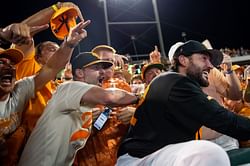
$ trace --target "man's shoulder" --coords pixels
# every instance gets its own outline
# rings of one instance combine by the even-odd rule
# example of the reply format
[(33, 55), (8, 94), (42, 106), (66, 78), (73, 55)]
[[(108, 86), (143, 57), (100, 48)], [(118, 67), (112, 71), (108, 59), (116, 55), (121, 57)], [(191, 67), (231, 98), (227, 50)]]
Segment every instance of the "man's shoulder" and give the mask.
[(185, 76), (179, 73), (171, 71), (166, 72), (162, 73), (161, 72), (160, 77), (167, 78), (177, 78), (181, 79), (181, 78), (185, 77)]
[(78, 81), (67, 81), (58, 86), (57, 91), (59, 90), (59, 91), (67, 89), (77, 89), (82, 88), (80, 89), (84, 88), (88, 89), (95, 86), (96, 85), (89, 84), (84, 82)]
[(33, 76), (25, 77), (15, 82), (15, 85), (16, 87), (21, 85), (32, 84), (34, 83), (34, 79), (35, 75), (31, 75)]
[[(149, 86), (149, 90), (152, 94), (156, 94), (157, 96), (163, 94), (168, 94), (172, 89), (174, 87), (178, 86), (178, 82), (184, 82), (181, 80), (185, 80), (187, 79), (186, 76), (180, 74), (175, 72), (166, 72), (159, 75), (153, 80)], [(160, 88), (160, 92), (159, 90)]]
[(169, 90), (173, 88), (173, 87), (177, 88), (190, 89), (196, 88), (200, 89), (200, 87), (197, 82), (194, 81), (188, 77), (179, 73), (175, 72), (166, 72), (161, 74), (154, 80), (156, 81), (152, 82), (152, 83), (151, 87), (155, 86), (156, 88), (161, 87), (161, 89), (169, 89)]
[(25, 77), (15, 82), (15, 86), (12, 92), (11, 91), (12, 95), (14, 94), (18, 94), (23, 95), (23, 97), (27, 95), (28, 94), (30, 94), (32, 96), (34, 92), (35, 88), (34, 75), (33, 76)]
[(160, 83), (160, 84), (164, 82), (167, 83), (169, 83), (174, 84), (180, 80), (185, 79), (187, 79), (187, 77), (183, 75), (179, 74), (181, 73), (173, 72), (172, 72), (168, 71), (170, 72), (165, 72), (159, 75), (155, 80), (158, 80), (154, 82), (159, 83)]

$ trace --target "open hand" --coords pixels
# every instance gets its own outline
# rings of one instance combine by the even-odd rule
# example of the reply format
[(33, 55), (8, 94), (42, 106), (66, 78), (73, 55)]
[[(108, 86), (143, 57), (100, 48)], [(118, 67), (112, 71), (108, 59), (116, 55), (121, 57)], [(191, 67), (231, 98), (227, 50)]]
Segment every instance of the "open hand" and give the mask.
[(87, 32), (84, 28), (88, 26), (90, 24), (90, 20), (86, 20), (88, 21), (82, 21), (76, 25), (76, 26), (71, 29), (70, 30), (70, 31), (66, 39), (66, 41), (67, 45), (71, 46), (75, 46), (83, 39), (87, 37)]

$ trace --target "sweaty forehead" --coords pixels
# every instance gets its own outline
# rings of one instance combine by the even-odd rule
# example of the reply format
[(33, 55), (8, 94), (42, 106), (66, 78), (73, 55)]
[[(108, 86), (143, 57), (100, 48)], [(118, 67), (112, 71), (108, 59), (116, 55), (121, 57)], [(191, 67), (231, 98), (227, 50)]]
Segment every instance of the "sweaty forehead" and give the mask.
[(42, 46), (43, 48), (50, 47), (59, 48), (58, 44), (57, 44), (53, 42), (45, 42), (47, 43), (43, 43)]
[(113, 56), (113, 52), (108, 50), (103, 50), (99, 51), (99, 54), (97, 55), (102, 56)]
[(107, 54), (100, 54), (100, 59), (112, 62), (114, 62), (114, 58), (113, 53), (109, 53)]

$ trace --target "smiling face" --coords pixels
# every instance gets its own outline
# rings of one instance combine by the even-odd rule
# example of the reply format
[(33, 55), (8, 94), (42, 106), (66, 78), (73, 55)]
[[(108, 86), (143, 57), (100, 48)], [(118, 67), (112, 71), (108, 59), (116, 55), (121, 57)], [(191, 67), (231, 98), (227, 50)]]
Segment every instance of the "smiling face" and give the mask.
[(13, 90), (15, 83), (16, 71), (15, 67), (11, 61), (10, 59), (6, 58), (0, 58), (0, 98), (1, 98), (7, 95)]
[(210, 71), (213, 67), (213, 66), (210, 61), (210, 57), (207, 55), (199, 53), (196, 53), (189, 57), (186, 57), (189, 59), (189, 63), (187, 67), (186, 72), (187, 76), (188, 76), (192, 79), (197, 81), (200, 85), (200, 86), (207, 87), (209, 84), (208, 79), (208, 75)]

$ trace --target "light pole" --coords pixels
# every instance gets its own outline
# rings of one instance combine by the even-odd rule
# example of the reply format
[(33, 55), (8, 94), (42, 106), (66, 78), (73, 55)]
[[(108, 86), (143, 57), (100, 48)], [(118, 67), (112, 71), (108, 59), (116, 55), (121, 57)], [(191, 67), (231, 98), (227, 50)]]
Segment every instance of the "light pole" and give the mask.
[(106, 0), (100, 0), (98, 1), (103, 1), (104, 9), (105, 24), (106, 30), (107, 44), (110, 45), (111, 45), (110, 34), (109, 26), (108, 13), (107, 8), (107, 4)]
[(156, 21), (157, 28), (159, 39), (161, 51), (164, 56), (166, 56), (164, 46), (163, 38), (160, 24), (160, 20), (159, 15), (158, 8), (156, 0), (152, 0), (153, 7)]
[(124, 24), (130, 25), (135, 24), (133, 25), (144, 24), (156, 24), (157, 28), (158, 35), (160, 46), (161, 51), (162, 55), (166, 56), (165, 52), (163, 38), (161, 29), (160, 22), (159, 14), (156, 0), (152, 0), (152, 4), (154, 13), (155, 19), (154, 21), (139, 21), (121, 22), (109, 22), (108, 16), (107, 1), (108, 0), (100, 0), (98, 1), (102, 1), (104, 6), (104, 10), (105, 22), (106, 30), (107, 44), (110, 45), (111, 45), (110, 30), (109, 25), (126, 25)]

